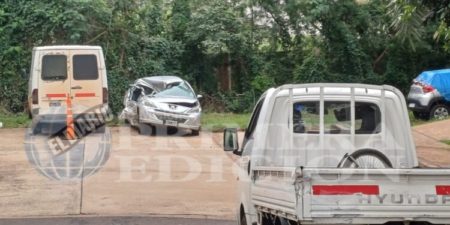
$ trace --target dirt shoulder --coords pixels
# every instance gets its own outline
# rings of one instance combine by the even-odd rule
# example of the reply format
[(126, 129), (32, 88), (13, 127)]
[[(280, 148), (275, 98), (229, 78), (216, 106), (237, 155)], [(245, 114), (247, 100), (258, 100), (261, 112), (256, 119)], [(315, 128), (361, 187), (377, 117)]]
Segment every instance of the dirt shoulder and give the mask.
[(444, 120), (442, 121), (434, 122), (422, 125), (419, 125), (412, 128), (412, 132), (415, 140), (417, 154), (420, 162), (424, 166), (429, 167), (446, 168), (450, 168), (450, 145), (445, 144), (440, 141), (445, 140), (450, 140), (450, 120)]

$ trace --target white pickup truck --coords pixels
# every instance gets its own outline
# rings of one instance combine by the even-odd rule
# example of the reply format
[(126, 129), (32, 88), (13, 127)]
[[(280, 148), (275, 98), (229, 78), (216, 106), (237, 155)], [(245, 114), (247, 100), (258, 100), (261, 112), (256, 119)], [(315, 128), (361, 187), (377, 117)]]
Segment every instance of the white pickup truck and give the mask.
[(239, 176), (239, 205), (238, 220), (239, 224), (281, 225), (294, 224), (450, 224), (450, 169), (440, 169), (420, 168), (410, 128), (410, 124), (404, 96), (395, 87), (357, 84), (303, 84), (301, 85), (287, 85), (266, 91), (257, 103), (245, 134), (243, 145), (239, 147), (237, 130), (230, 128), (224, 130), (224, 150), (239, 155), (239, 165), (242, 169)]

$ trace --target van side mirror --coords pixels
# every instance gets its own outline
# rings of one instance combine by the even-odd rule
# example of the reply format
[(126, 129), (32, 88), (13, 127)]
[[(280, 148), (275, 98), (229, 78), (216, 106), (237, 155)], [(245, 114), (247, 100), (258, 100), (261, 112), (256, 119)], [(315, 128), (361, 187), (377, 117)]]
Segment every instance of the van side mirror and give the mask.
[(197, 99), (199, 99), (199, 100), (203, 98), (203, 96), (201, 95), (197, 95)]
[(239, 149), (238, 136), (237, 132), (237, 128), (226, 128), (224, 129), (223, 144), (223, 149), (228, 152), (231, 151), (235, 152), (236, 151)]
[(21, 74), (22, 78), (28, 80), (29, 76), (29, 75), (26, 69), (22, 69), (21, 72)]

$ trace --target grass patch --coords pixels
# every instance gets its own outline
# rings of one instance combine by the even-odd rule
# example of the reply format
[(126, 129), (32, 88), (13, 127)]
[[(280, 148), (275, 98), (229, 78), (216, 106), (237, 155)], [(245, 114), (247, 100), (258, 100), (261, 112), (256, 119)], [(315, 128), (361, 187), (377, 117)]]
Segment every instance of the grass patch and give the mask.
[[(203, 113), (202, 118), (202, 125), (203, 129), (208, 130), (217, 131), (221, 131), (225, 128), (230, 127), (235, 127), (241, 129), (245, 129), (247, 126), (250, 119), (251, 115), (250, 113), (237, 114), (231, 113)], [(0, 113), (0, 120), (3, 124), (3, 128), (25, 128), (31, 123), (31, 119), (29, 119), (27, 114), (23, 113), (15, 114), (4, 113)], [(431, 120), (427, 121), (415, 119), (411, 111), (409, 115), (412, 127), (415, 126), (432, 122), (439, 120)], [(120, 126), (124, 124), (122, 120), (121, 122), (116, 116), (112, 121), (107, 122), (107, 126)], [(446, 141), (450, 141), (450, 140), (443, 140)]]
[(412, 111), (408, 111), (409, 113), (409, 115), (411, 126), (415, 126), (425, 124), (433, 121), (431, 120), (422, 120), (415, 118)]
[(202, 116), (202, 129), (206, 130), (217, 131), (221, 131), (225, 128), (232, 127), (241, 129), (245, 129), (247, 126), (250, 119), (251, 114), (250, 113), (244, 114), (222, 113), (204, 113)]
[(0, 122), (3, 123), (3, 128), (24, 128), (28, 126), (31, 122), (31, 121), (25, 113), (22, 113), (18, 114), (0, 114)]
[(450, 140), (448, 139), (446, 139), (444, 140), (439, 141), (445, 144), (450, 145)]

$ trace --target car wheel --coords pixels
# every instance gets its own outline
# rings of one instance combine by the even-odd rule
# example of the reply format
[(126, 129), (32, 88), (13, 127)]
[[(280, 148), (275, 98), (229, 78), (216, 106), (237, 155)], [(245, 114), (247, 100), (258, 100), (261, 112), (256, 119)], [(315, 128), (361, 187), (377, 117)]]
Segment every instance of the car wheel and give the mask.
[(139, 134), (144, 135), (152, 135), (154, 131), (154, 129), (151, 125), (143, 123), (139, 123), (138, 126), (138, 128)]
[(448, 106), (439, 104), (440, 105), (435, 105), (432, 109), (430, 113), (430, 117), (434, 119), (438, 119), (441, 120), (447, 118), (449, 115), (450, 110)]
[(200, 132), (200, 130), (191, 130), (192, 137), (193, 136), (198, 136)]

